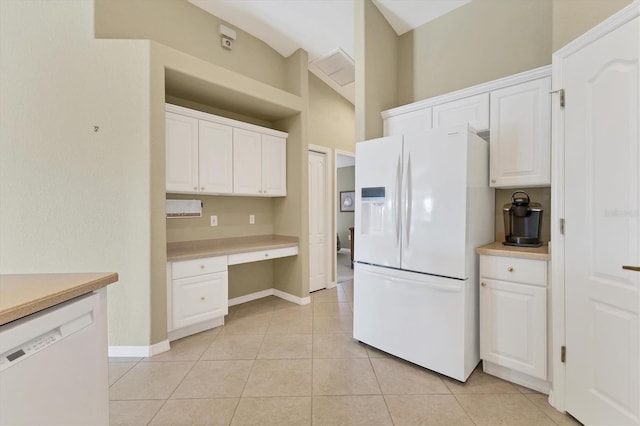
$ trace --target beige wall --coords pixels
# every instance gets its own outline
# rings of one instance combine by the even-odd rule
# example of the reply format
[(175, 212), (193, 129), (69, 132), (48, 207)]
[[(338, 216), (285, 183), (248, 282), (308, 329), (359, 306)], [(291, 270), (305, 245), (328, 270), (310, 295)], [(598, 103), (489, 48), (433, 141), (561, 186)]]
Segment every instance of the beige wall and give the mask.
[(89, 1), (58, 1), (36, 2), (6, 0), (0, 2), (0, 107), (2, 114), (0, 136), (0, 273), (20, 273), (112, 271), (119, 273), (119, 282), (108, 287), (109, 340), (120, 345), (147, 345), (151, 343), (150, 270), (150, 206), (149, 196), (150, 174), (149, 84), (150, 74), (149, 43), (145, 41), (95, 40), (93, 36), (93, 3)]
[(553, 0), (553, 24), (552, 51), (556, 51), (577, 37), (626, 6), (632, 3), (632, 0)]
[[(262, 41), (204, 11), (185, 0), (96, 0), (95, 24), (97, 38), (138, 39), (149, 39), (211, 63), (216, 64), (283, 90), (287, 90), (286, 60)], [(234, 50), (230, 51), (222, 48), (218, 30), (221, 23), (237, 30), (237, 37), (234, 43)]]
[(399, 54), (398, 36), (371, 0), (355, 0), (355, 7), (355, 60), (356, 64), (355, 103), (355, 123), (356, 129), (355, 138), (356, 142), (379, 137), (383, 135), (383, 127), (380, 112), (397, 105), (396, 86), (398, 80), (397, 69)]
[[(413, 102), (549, 64), (551, 60), (551, 30), (552, 0), (520, 0), (516, 1), (494, 0), (475, 0), (451, 12), (414, 30), (412, 37), (402, 37), (400, 41), (405, 49), (413, 50), (414, 62), (400, 63), (400, 76), (413, 76)], [(404, 104), (408, 101), (405, 93)]]

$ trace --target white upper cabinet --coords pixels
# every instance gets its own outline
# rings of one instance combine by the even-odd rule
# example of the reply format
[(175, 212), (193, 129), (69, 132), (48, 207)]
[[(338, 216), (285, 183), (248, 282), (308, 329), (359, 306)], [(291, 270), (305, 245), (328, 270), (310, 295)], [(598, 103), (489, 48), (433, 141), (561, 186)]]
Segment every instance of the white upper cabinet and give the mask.
[(551, 109), (550, 95), (551, 77), (546, 77), (493, 91), (490, 100), (491, 109), (490, 128), (490, 186), (497, 187), (549, 186), (551, 182), (550, 175), (550, 149), (551, 131), (550, 127)]
[(166, 191), (181, 193), (198, 191), (199, 186), (198, 171), (198, 120), (193, 118), (167, 112), (166, 117)]
[(385, 119), (384, 118), (383, 127), (384, 136), (397, 135), (422, 131), (430, 129), (432, 124), (431, 108), (424, 108), (392, 116)]
[(249, 124), (173, 105), (166, 104), (166, 192), (171, 193), (198, 194), (226, 194), (260, 196), (286, 196), (286, 133)]
[(200, 120), (199, 123), (199, 177), (200, 191), (204, 193), (215, 193), (220, 194), (231, 193), (233, 189), (233, 151), (232, 128), (228, 126)]
[(286, 142), (284, 138), (267, 135), (262, 135), (258, 133), (240, 129), (234, 129), (234, 194), (261, 196), (286, 196)]
[(476, 131), (485, 131), (489, 129), (489, 93), (484, 93), (468, 97), (434, 106), (432, 109), (432, 124), (433, 128), (444, 127), (467, 123)]
[(234, 169), (234, 193), (248, 195), (262, 195), (262, 172), (261, 135), (258, 133), (239, 129), (235, 129), (234, 134), (234, 151), (233, 155)]
[(282, 138), (268, 135), (262, 135), (262, 185), (263, 195), (270, 196), (286, 196), (286, 140)]

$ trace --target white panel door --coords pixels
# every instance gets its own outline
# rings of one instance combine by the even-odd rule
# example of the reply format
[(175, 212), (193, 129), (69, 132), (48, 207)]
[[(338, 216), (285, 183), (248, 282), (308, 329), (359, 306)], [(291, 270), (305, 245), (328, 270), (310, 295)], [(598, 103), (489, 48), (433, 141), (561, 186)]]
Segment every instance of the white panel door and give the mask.
[(232, 128), (228, 126), (216, 123), (199, 120), (199, 180), (200, 192), (207, 193), (224, 194), (233, 192), (233, 151)]
[(233, 128), (233, 190), (234, 194), (250, 195), (258, 196), (262, 194), (262, 165), (261, 142), (261, 134), (246, 130)]
[(264, 195), (271, 196), (286, 196), (286, 140), (282, 138), (266, 135), (262, 135), (262, 190)]
[(551, 118), (550, 99), (550, 76), (490, 92), (490, 111), (490, 184), (494, 187), (550, 186), (550, 140), (551, 136), (550, 123)]
[(198, 191), (198, 119), (167, 112), (165, 120), (166, 168), (166, 192), (181, 192), (192, 193)]
[(310, 246), (309, 255), (309, 267), (310, 273), (309, 290), (310, 292), (326, 288), (329, 280), (329, 276), (327, 272), (327, 268), (329, 260), (327, 256), (328, 250), (327, 244), (331, 241), (327, 227), (328, 200), (327, 199), (327, 175), (326, 154), (309, 151), (308, 168), (309, 166), (309, 242)]
[(427, 130), (432, 127), (432, 112), (431, 108), (423, 108), (418, 110), (409, 112), (388, 118), (384, 120), (384, 136), (399, 135), (407, 133), (419, 132)]
[(483, 278), (481, 282), (480, 293), (480, 353), (482, 359), (545, 380), (547, 379), (547, 355), (546, 336), (547, 332), (546, 311), (547, 300), (545, 287), (497, 281)]
[(467, 125), (450, 128), (433, 129), (427, 132), (404, 135), (404, 180), (402, 190), (403, 201), (402, 208), (402, 269), (456, 278), (467, 278), (465, 269), (467, 160), (468, 138)]
[(402, 164), (402, 136), (392, 136), (356, 143), (355, 177), (356, 193), (356, 200), (354, 220), (355, 235), (354, 240), (354, 260), (362, 262), (400, 268), (401, 225), (400, 206), (401, 202)]
[(461, 124), (469, 124), (475, 131), (483, 131), (489, 129), (489, 92), (476, 95), (449, 102), (432, 107), (433, 128), (444, 127), (448, 127)]
[(565, 89), (567, 97), (565, 112), (565, 172), (564, 204), (566, 224), (565, 251), (566, 346), (566, 409), (583, 424), (639, 424), (640, 382), (639, 329), (638, 325), (640, 272), (622, 269), (623, 265), (640, 266), (640, 173), (638, 98), (638, 61), (638, 17), (563, 60), (563, 81), (558, 84)]

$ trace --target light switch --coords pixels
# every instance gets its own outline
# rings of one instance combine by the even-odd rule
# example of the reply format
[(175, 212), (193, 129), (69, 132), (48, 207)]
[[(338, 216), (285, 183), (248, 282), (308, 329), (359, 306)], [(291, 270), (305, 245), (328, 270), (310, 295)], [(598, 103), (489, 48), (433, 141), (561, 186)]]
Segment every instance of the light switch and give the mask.
[(255, 215), (251, 214), (249, 216), (249, 224), (255, 224)]
[(213, 215), (211, 216), (210, 217), (210, 226), (213, 227), (218, 226), (218, 220), (217, 215)]

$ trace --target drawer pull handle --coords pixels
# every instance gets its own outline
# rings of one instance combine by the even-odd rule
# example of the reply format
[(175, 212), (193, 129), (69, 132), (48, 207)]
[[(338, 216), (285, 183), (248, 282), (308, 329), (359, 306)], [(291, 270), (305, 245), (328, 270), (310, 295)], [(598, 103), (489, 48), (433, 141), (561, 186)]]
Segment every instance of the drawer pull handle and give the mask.
[(513, 272), (514, 270), (514, 268), (513, 267), (509, 267), (507, 268), (508, 272)]
[(633, 271), (640, 272), (640, 266), (634, 266), (624, 265), (623, 264), (622, 269), (627, 270)]
[(484, 287), (486, 287), (486, 283), (485, 282), (481, 282), (481, 286)]

